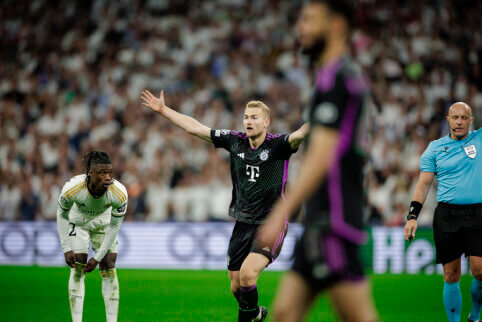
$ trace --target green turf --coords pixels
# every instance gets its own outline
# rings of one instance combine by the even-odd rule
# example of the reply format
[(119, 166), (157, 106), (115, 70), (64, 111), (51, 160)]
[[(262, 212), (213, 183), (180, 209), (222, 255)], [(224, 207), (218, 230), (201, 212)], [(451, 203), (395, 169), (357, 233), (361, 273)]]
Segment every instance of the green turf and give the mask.
[[(230, 293), (227, 273), (223, 271), (176, 271), (119, 269), (120, 297), (119, 321), (236, 321), (237, 304)], [(0, 306), (1, 310), (0, 321), (68, 321), (70, 317), (67, 293), (69, 268), (22, 267), (0, 266)], [(376, 304), (382, 321), (446, 321), (442, 301), (443, 277), (436, 275), (431, 276), (419, 275), (377, 275), (371, 277)], [(104, 306), (101, 291), (101, 279), (97, 270), (86, 277), (86, 295), (84, 305), (84, 321), (105, 321)], [(259, 281), (260, 303), (271, 305), (281, 273), (275, 272), (263, 272)], [(327, 299), (324, 295), (317, 301), (307, 321), (336, 321)], [(470, 309), (470, 276), (463, 276), (461, 283), (463, 300), (462, 321), (467, 316)]]

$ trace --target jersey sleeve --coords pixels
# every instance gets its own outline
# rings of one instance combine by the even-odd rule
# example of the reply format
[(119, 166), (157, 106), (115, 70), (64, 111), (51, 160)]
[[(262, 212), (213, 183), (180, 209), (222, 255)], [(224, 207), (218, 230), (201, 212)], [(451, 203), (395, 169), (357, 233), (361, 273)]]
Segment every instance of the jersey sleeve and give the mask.
[(72, 185), (72, 181), (69, 181), (63, 186), (62, 191), (59, 197), (58, 202), (58, 207), (62, 213), (63, 215), (68, 214), (74, 203), (74, 199), (73, 197), (83, 183), (73, 184)]
[(68, 230), (69, 222), (68, 218), (69, 212), (72, 207), (74, 203), (74, 196), (79, 190), (83, 184), (83, 182), (78, 182), (75, 180), (71, 180), (63, 186), (60, 196), (58, 200), (57, 209), (57, 225), (58, 231), (61, 247), (64, 253), (68, 252), (72, 249), (68, 237)]
[(362, 95), (356, 92), (350, 93), (347, 88), (344, 79), (340, 74), (335, 79), (335, 85), (330, 89), (325, 91), (319, 88), (316, 90), (310, 115), (310, 122), (312, 126), (322, 126), (336, 129), (340, 129), (342, 121), (345, 117), (348, 105), (355, 104), (360, 107)]
[(116, 182), (112, 184), (109, 188), (109, 190), (113, 193), (114, 197), (111, 214), (114, 217), (122, 217), (126, 214), (128, 201), (128, 196), (126, 188), (122, 184), (117, 181)]
[(289, 134), (284, 134), (277, 136), (273, 141), (274, 148), (278, 157), (279, 158), (285, 160), (289, 159), (292, 154), (296, 152), (297, 152), (298, 149), (294, 150), (291, 148), (289, 141)]
[(421, 157), (420, 164), (420, 170), (423, 172), (429, 172), (436, 173), (436, 168), (435, 155), (432, 142), (431, 142), (423, 153)]
[(236, 132), (224, 129), (216, 129), (218, 130), (212, 129), (211, 132), (211, 138), (216, 149), (217, 148), (223, 148), (229, 151), (232, 145), (236, 139)]

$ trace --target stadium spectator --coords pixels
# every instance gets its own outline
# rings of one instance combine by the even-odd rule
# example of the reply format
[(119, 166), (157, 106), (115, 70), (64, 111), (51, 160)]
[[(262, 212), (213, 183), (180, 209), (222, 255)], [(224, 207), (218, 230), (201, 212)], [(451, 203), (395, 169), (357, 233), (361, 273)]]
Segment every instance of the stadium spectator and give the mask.
[[(186, 159), (197, 180), (211, 157), (201, 152), (217, 154), (202, 143), (176, 134), (171, 125), (159, 125), (147, 111), (138, 108), (138, 93), (148, 85), (154, 88), (166, 88), (174, 106), (179, 106), (182, 113), (195, 116), (216, 128), (237, 128), (246, 101), (261, 98), (272, 110), (276, 121), (271, 131), (281, 133), (298, 128), (303, 108), (310, 97), (310, 79), (296, 50), (292, 26), (300, 2), (287, 0), (273, 1), (192, 1), (188, 7), (177, 1), (127, 1), (109, 2), (101, 0), (59, 3), (47, 0), (34, 2), (11, 1), (2, 7), (0, 22), (0, 172), (0, 191), (11, 193), (18, 188), (9, 186), (9, 177), (25, 169), (33, 182), (42, 182), (45, 175), (54, 175), (59, 185), (81, 170), (80, 156), (96, 147), (101, 147), (116, 161), (114, 174), (129, 186), (137, 183), (127, 181), (124, 176), (141, 178), (157, 167), (156, 154), (163, 154), (162, 177), (167, 182), (173, 181), (180, 158)], [(429, 141), (449, 132), (440, 117), (445, 115), (450, 104), (456, 101), (465, 101), (472, 107), (476, 122), (482, 119), (482, 31), (480, 19), (472, 13), (482, 11), (481, 1), (421, 1), (405, 3), (402, 10), (396, 0), (369, 1), (363, 0), (358, 13), (359, 27), (353, 38), (353, 51), (371, 79), (374, 94), (381, 108), (381, 117), (374, 120), (375, 138), (372, 172), (382, 173), (380, 184), (384, 186), (395, 177), (410, 181), (398, 188), (411, 195), (417, 178), (419, 157)], [(10, 206), (1, 210), (0, 220), (20, 220), (14, 200), (0, 198)], [(151, 216), (148, 208), (136, 220), (185, 220), (167, 215)], [(430, 224), (435, 204), (425, 202), (421, 219)], [(396, 209), (395, 193), (391, 191), (386, 209)], [(381, 223), (385, 224), (394, 213), (381, 213)], [(209, 182), (222, 181), (221, 172), (215, 172)], [(33, 192), (42, 196), (41, 185), (32, 184)], [(291, 166), (296, 167), (302, 154), (293, 156)], [(152, 187), (145, 181), (146, 197)], [(129, 160), (134, 163), (125, 174)], [(169, 187), (171, 194), (176, 189), (175, 184)], [(434, 192), (429, 192), (429, 199), (434, 200)]]

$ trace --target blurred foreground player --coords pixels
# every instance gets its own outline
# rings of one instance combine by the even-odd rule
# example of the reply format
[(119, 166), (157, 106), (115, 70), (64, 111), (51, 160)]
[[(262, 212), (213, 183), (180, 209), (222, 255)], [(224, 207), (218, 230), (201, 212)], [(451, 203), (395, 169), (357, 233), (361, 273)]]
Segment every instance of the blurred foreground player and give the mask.
[(163, 91), (158, 99), (148, 91), (143, 91), (142, 96), (144, 105), (159, 113), (167, 119), (188, 133), (214, 144), (216, 148), (223, 148), (230, 152), (230, 164), (233, 187), (232, 200), (228, 214), (236, 220), (230, 241), (227, 256), (228, 272), (231, 283), (231, 290), (239, 304), (238, 321), (263, 321), (267, 314), (266, 307), (258, 307), (258, 294), (256, 282), (262, 270), (278, 256), (287, 230), (287, 221), (283, 222), (283, 227), (276, 236), (276, 242), (272, 248), (256, 238), (256, 232), (275, 202), (283, 193), (286, 183), (289, 159), (292, 153), (296, 152), (303, 140), (308, 130), (308, 124), (291, 134), (275, 135), (267, 133), (267, 128), (270, 123), (270, 110), (265, 104), (259, 101), (250, 101), (246, 106), (243, 123), (246, 133), (227, 130), (214, 130), (200, 123), (191, 117), (178, 113), (165, 105)]
[[(127, 193), (125, 187), (119, 182), (113, 178), (113, 169), (111, 161), (105, 152), (91, 151), (85, 155), (83, 161), (87, 173), (74, 177), (64, 185), (59, 200), (57, 208), (57, 223), (59, 235), (66, 262), (71, 268), (69, 283), (69, 300), (73, 322), (82, 321), (83, 304), (85, 291), (84, 284), (85, 272), (91, 272), (99, 264), (100, 273), (102, 277), (102, 293), (104, 297), (107, 321), (117, 321), (119, 300), (119, 286), (115, 267), (118, 245), (117, 236), (127, 208)], [(88, 251), (91, 243), (96, 255), (87, 261)]]
[(461, 254), (468, 255), (473, 279), (471, 287), (472, 309), (468, 321), (478, 321), (482, 302), (482, 157), (480, 153), (482, 149), (482, 130), (469, 131), (473, 118), (470, 106), (462, 102), (457, 102), (450, 107), (447, 117), (450, 133), (442, 138), (431, 142), (421, 157), (420, 165), (421, 173), (415, 189), (403, 235), (409, 241), (414, 238), (417, 227), (417, 220), (435, 175), (438, 181), (437, 192), (437, 198), (438, 204), (435, 210), (433, 222), (434, 238), (436, 249), (436, 262), (443, 265), (444, 278), (443, 301), (449, 322), (461, 320), (462, 299), (459, 284), (461, 273)]
[(310, 111), (310, 132), (307, 140), (308, 146), (295, 184), (288, 189), (285, 202), (278, 200), (265, 223), (258, 232), (258, 238), (264, 238), (268, 244), (273, 243), (287, 213), (290, 217), (300, 205), (305, 202), (304, 233), (295, 247), (293, 268), (284, 277), (275, 299), (275, 321), (302, 321), (318, 293), (326, 290), (341, 321), (376, 321), (377, 317), (369, 284), (365, 279), (358, 249), (365, 238), (362, 228), (364, 199), (363, 174), (368, 137), (368, 92), (367, 83), (359, 68), (348, 55), (349, 49), (349, 35), (355, 12), (354, 2), (343, 0), (312, 1), (304, 6), (297, 24), (300, 45), (304, 53), (309, 55), (315, 78), (315, 89)]

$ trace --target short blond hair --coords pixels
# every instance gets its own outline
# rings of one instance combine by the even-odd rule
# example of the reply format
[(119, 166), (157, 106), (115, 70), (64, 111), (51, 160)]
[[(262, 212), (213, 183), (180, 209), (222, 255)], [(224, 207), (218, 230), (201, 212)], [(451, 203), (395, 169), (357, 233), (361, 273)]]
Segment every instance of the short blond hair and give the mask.
[(259, 108), (263, 111), (264, 111), (268, 119), (270, 116), (270, 110), (268, 106), (262, 102), (260, 101), (249, 101), (246, 106), (246, 108)]

